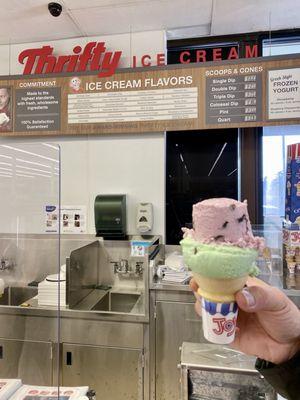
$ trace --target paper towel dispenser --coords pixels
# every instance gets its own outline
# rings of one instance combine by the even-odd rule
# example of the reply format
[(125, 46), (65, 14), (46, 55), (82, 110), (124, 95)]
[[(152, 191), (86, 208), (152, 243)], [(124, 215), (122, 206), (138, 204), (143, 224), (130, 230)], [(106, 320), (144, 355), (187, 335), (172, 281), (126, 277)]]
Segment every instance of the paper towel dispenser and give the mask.
[(126, 195), (97, 195), (95, 201), (94, 209), (95, 211), (95, 220), (96, 236), (100, 236), (106, 239), (117, 239), (122, 240), (126, 239)]

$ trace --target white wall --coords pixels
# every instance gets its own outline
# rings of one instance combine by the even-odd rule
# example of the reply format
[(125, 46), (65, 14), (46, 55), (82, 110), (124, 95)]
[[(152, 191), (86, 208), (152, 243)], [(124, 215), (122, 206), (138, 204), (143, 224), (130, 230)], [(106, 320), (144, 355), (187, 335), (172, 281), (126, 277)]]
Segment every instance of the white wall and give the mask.
[[(131, 135), (90, 136), (53, 138), (22, 138), (16, 139), (0, 138), (0, 145), (9, 142), (35, 143), (40, 141), (58, 143), (61, 147), (62, 196), (61, 197), (61, 205), (86, 205), (88, 210), (88, 233), (94, 233), (94, 199), (97, 194), (105, 194), (118, 193), (127, 195), (128, 233), (135, 234), (135, 210), (138, 202), (152, 202), (154, 207), (154, 225), (152, 233), (164, 235), (165, 207), (165, 165), (164, 132), (151, 134), (144, 133)], [(121, 67), (129, 67), (132, 54), (148, 54), (153, 55), (164, 52), (164, 32), (160, 31), (110, 36), (65, 40), (48, 43), (55, 47), (55, 54), (69, 54), (75, 44), (83, 44), (92, 40), (105, 41), (108, 48), (122, 50)], [(39, 47), (44, 43), (28, 43), (24, 45), (12, 45), (9, 50), (7, 46), (0, 46), (0, 68), (1, 74), (13, 75), (22, 73), (23, 67), (18, 64), (18, 55), (24, 48)], [(2, 196), (0, 203), (2, 210), (9, 209), (9, 205), (3, 207), (5, 200)], [(1, 225), (1, 232), (9, 232), (8, 228)], [(36, 196), (33, 191), (32, 196)]]

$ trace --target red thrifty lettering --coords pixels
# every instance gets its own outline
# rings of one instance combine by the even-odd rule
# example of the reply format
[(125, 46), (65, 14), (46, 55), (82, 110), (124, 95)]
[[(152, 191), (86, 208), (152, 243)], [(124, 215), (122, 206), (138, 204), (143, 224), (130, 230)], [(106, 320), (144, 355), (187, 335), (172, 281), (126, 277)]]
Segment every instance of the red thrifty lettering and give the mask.
[(88, 70), (93, 71), (99, 71), (98, 76), (101, 77), (108, 77), (113, 75), (118, 67), (122, 52), (123, 51), (106, 51), (105, 42), (88, 42), (82, 51), (82, 46), (75, 46), (73, 49), (73, 54), (69, 55), (53, 56), (53, 47), (47, 45), (40, 48), (32, 49), (27, 49), (21, 52), (18, 59), (21, 64), (24, 64), (24, 69), (23, 74), (35, 74), (69, 72), (79, 72)]

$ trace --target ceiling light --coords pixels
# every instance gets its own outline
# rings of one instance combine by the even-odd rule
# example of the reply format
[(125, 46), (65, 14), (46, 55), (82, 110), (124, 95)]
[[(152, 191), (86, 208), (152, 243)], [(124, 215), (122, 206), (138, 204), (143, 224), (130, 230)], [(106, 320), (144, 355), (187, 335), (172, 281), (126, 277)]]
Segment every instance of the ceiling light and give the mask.
[(27, 167), (19, 165), (16, 165), (16, 168), (27, 169), (25, 170), (35, 171), (42, 172), (46, 174), (50, 174), (51, 176), (52, 172), (51, 171), (47, 171), (35, 168)]
[(10, 146), (6, 145), (2, 145), (2, 147), (12, 150), (21, 152), (27, 154), (37, 157), (45, 159), (58, 163), (59, 161), (55, 159), (49, 157), (43, 156), (39, 154), (34, 153)]
[(214, 163), (208, 175), (209, 176), (210, 176), (212, 172), (220, 158), (224, 150), (227, 145), (227, 142), (225, 142), (221, 150)]
[(56, 145), (52, 145), (47, 143), (43, 143), (43, 145), (49, 147), (58, 151), (60, 150), (59, 146), (58, 145), (54, 146)]
[(39, 163), (38, 162), (34, 162), (18, 158), (16, 158), (17, 161), (30, 164), (41, 166), (47, 168), (51, 168), (51, 166)]

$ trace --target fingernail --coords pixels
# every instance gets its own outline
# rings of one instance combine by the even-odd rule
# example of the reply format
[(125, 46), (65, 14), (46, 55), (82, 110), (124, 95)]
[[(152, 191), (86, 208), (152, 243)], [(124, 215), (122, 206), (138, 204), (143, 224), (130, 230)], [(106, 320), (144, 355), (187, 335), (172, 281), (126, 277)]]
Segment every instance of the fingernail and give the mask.
[(249, 288), (244, 288), (243, 290), (242, 288), (242, 293), (247, 303), (248, 307), (252, 307), (255, 306), (256, 302), (255, 298), (248, 289)]

